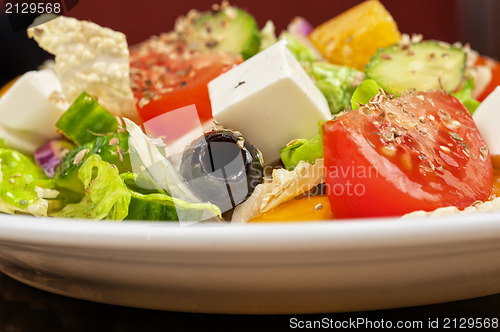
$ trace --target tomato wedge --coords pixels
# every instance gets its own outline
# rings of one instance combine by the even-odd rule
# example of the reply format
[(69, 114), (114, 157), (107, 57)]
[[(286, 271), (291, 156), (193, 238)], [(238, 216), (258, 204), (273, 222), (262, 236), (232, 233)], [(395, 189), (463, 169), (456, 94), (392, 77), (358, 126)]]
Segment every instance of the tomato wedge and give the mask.
[(468, 111), (457, 99), (443, 91), (415, 92), (404, 92), (402, 96), (391, 100), (379, 93), (368, 105), (349, 112), (323, 125), (323, 134), (326, 182), (328, 195), (333, 215), (337, 218), (396, 216), (417, 210), (430, 211), (440, 207), (453, 206), (463, 209), (478, 200), (487, 200), (492, 190), (493, 170), (488, 150)]
[(212, 119), (212, 114), (207, 85), (209, 81), (243, 61), (240, 55), (223, 52), (202, 52), (190, 49), (185, 42), (174, 35), (165, 35), (158, 37), (152, 38), (132, 48), (130, 52), (131, 61), (130, 66), (132, 87), (140, 117), (144, 122), (170, 111), (194, 104), (197, 109), (201, 122)]

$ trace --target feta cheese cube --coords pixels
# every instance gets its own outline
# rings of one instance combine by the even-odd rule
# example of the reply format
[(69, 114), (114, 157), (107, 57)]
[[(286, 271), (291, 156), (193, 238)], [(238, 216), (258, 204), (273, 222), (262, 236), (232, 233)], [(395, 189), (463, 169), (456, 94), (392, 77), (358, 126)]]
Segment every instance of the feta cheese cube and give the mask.
[(500, 155), (500, 133), (499, 129), (500, 127), (500, 86), (497, 86), (479, 106), (473, 114), (473, 118), (477, 126), (479, 131), (486, 143), (489, 149), (491, 155)]
[(326, 99), (286, 46), (286, 41), (280, 41), (236, 67), (211, 81), (208, 85), (214, 119), (225, 127), (240, 131), (242, 135), (258, 148), (262, 152), (265, 164), (272, 164), (280, 159), (279, 153), (281, 148), (285, 147), (291, 140), (299, 138), (310, 139), (319, 133), (319, 121), (330, 120), (331, 114)]
[(36, 135), (41, 143), (52, 138), (58, 137), (56, 130), (55, 124), (63, 113), (69, 106), (67, 102), (62, 98), (61, 85), (53, 70), (45, 69), (46, 70), (28, 72), (19, 78), (5, 94), (0, 99), (0, 126), (12, 131), (23, 132), (30, 135)]
[(10, 130), (0, 125), (0, 137), (1, 141), (5, 146), (19, 151), (28, 154), (32, 153), (44, 142), (37, 137), (33, 135), (26, 135), (25, 131), (22, 133)]

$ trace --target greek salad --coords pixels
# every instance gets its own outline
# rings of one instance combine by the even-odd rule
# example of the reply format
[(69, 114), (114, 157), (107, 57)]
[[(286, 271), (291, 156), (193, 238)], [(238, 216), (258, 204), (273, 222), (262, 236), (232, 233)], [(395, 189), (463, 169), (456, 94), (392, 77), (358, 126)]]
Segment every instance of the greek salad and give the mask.
[(500, 63), (477, 53), (468, 45), (452, 44), (401, 33), (392, 17), (379, 0), (367, 0), (315, 28), (303, 17), (294, 18), (286, 30), (278, 33), (270, 20), (261, 29), (252, 14), (225, 1), (204, 11), (193, 10), (177, 19), (174, 30), (152, 37), (136, 45), (128, 45), (125, 35), (91, 22), (63, 16), (32, 25), (26, 33), (55, 58), (38, 69), (22, 75), (0, 90), (0, 213), (99, 220), (138, 220), (189, 223), (207, 221), (239, 223), (273, 221), (311, 221), (390, 216), (418, 216), (500, 210), (500, 181), (495, 166), (500, 167)]

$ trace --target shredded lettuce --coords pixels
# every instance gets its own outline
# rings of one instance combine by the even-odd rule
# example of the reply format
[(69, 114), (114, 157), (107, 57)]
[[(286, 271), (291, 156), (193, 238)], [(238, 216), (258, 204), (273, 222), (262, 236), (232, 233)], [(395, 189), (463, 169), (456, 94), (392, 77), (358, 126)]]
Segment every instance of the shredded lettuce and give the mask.
[(292, 172), (284, 169), (274, 169), (272, 175), (272, 179), (257, 186), (252, 194), (247, 200), (236, 207), (232, 216), (232, 223), (244, 223), (251, 219), (255, 216), (267, 212), (305, 192), (324, 182), (324, 159), (317, 159), (313, 165), (302, 160)]
[(479, 105), (481, 103), (472, 97), (472, 92), (474, 89), (474, 78), (469, 78), (465, 83), (463, 87), (458, 91), (451, 94), (461, 101), (463, 105), (467, 108), (470, 113), (473, 114)]
[(364, 78), (364, 74), (356, 69), (350, 67), (331, 64), (326, 62), (316, 62), (311, 64), (310, 74), (316, 80), (316, 85), (326, 98), (332, 114), (336, 114), (344, 110), (346, 107), (351, 105), (351, 98), (357, 86)]
[(261, 51), (276, 43), (277, 40), (275, 32), (275, 28), (274, 23), (270, 20), (268, 20), (265, 25), (260, 31), (260, 37), (261, 41), (260, 46), (260, 51)]
[(131, 194), (124, 184), (120, 176), (116, 167), (102, 160), (99, 155), (93, 154), (88, 157), (82, 165), (78, 172), (78, 177), (85, 187), (85, 196), (81, 202), (67, 205), (60, 211), (54, 214), (55, 217), (80, 218), (85, 218), (99, 220), (105, 219), (116, 220), (122, 220), (127, 217), (131, 198)]
[(25, 155), (12, 149), (0, 148), (0, 212), (11, 214), (19, 213), (30, 214), (36, 216), (47, 216), (52, 204), (51, 200), (56, 198), (59, 193), (55, 190), (53, 181), (47, 177), (41, 168), (37, 166), (33, 160)]
[(306, 45), (301, 41), (297, 38), (291, 34), (287, 32), (283, 32), (280, 36), (279, 40), (286, 40), (288, 48), (297, 60), (302, 63), (305, 62), (315, 62), (319, 60), (317, 55), (315, 51)]

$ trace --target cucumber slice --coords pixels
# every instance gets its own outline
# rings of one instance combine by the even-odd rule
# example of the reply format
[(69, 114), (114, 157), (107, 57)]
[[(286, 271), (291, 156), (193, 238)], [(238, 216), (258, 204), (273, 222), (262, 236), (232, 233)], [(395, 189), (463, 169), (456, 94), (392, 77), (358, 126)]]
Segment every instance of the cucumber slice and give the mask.
[(466, 63), (466, 54), (463, 49), (455, 47), (436, 41), (425, 41), (411, 44), (407, 47), (402, 47), (399, 45), (393, 45), (385, 48), (379, 49), (366, 66), (365, 69), (366, 76), (376, 81), (386, 92), (399, 96), (403, 90), (414, 88), (419, 91), (426, 91), (430, 89), (434, 89), (438, 90), (443, 89), (448, 92), (454, 91), (461, 83), (463, 79)]
[(260, 46), (260, 32), (257, 23), (252, 15), (245, 11), (236, 7), (228, 6), (219, 10), (203, 13), (191, 23), (193, 29), (183, 28), (182, 31), (187, 42), (199, 49), (210, 51), (224, 51), (242, 55), (245, 60), (258, 53)]
[[(131, 195), (131, 199), (129, 207), (129, 212), (125, 220), (137, 220), (160, 221), (177, 221), (178, 217), (175, 205), (173, 199), (159, 189), (156, 190), (152, 189), (148, 190), (138, 185), (138, 177), (141, 176), (131, 173), (125, 173), (120, 175)], [(147, 183), (146, 187), (155, 187), (155, 183)], [(149, 182), (148, 178), (141, 180)]]
[(179, 199), (172, 198), (159, 188), (155, 189), (144, 189), (157, 187), (153, 180), (143, 176), (131, 173), (125, 173), (120, 175), (131, 195), (131, 199), (128, 214), (125, 220), (170, 221), (179, 221), (179, 212), (185, 217), (189, 217), (188, 220), (201, 220), (204, 210), (210, 205), (209, 203), (195, 204), (188, 203)]
[(85, 189), (78, 177), (78, 171), (85, 160), (90, 156), (90, 152), (93, 148), (93, 143), (88, 143), (77, 147), (72, 150), (65, 155), (56, 170), (54, 178), (57, 189), (63, 189), (71, 193), (76, 194), (78, 198), (84, 197)]
[(106, 134), (117, 131), (118, 127), (118, 122), (116, 118), (99, 104), (95, 99), (84, 91), (73, 103), (65, 113), (61, 117), (56, 124), (56, 127), (68, 138), (78, 145), (94, 141), (99, 134)]

